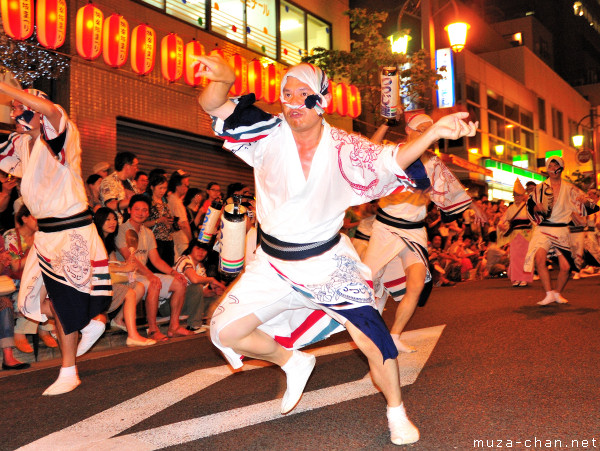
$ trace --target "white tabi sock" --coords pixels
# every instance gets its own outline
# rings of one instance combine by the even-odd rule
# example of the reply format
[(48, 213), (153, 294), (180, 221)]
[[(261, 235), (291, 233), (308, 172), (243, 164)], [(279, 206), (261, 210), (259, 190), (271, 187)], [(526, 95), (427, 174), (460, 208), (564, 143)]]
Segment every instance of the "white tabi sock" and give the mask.
[(401, 445), (413, 443), (419, 440), (420, 436), (418, 428), (408, 419), (403, 402), (400, 406), (394, 407), (387, 407), (387, 415), (388, 423), (391, 435), (391, 442), (397, 445)]
[(78, 357), (86, 353), (94, 344), (100, 337), (104, 332), (106, 325), (101, 321), (92, 319), (81, 331), (82, 336), (78, 346), (76, 356)]
[(44, 391), (43, 396), (51, 396), (63, 394), (69, 392), (73, 390), (80, 384), (80, 380), (78, 376), (76, 366), (69, 367), (61, 367), (57, 380), (49, 387)]

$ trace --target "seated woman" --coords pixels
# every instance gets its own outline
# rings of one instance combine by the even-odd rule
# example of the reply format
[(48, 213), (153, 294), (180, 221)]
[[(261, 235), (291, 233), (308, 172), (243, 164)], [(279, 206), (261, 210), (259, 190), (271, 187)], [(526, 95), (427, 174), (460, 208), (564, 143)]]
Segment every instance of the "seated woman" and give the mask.
[[(14, 333), (14, 326), (13, 303), (12, 299), (8, 295), (7, 291), (0, 296), (0, 346), (2, 349), (3, 359), (2, 366), (3, 370), (14, 370), (25, 369), (29, 367), (29, 363), (25, 363), (21, 362), (14, 357), (13, 350), (15, 346)], [(0, 273), (4, 274), (10, 266), (11, 258), (8, 252), (4, 251), (4, 246), (2, 246), (2, 251), (0, 251)], [(4, 244), (2, 239), (0, 236), (0, 244)], [(13, 284), (9, 290), (15, 288)], [(10, 279), (5, 279), (10, 282)]]
[(187, 248), (175, 264), (174, 269), (185, 276), (188, 283), (182, 314), (188, 314), (188, 328), (196, 333), (202, 333), (208, 328), (204, 323), (204, 318), (208, 316), (207, 313), (212, 303), (218, 296), (222, 295), (226, 288), (224, 284), (220, 282), (213, 277), (208, 277), (202, 262), (206, 257), (208, 252), (208, 245), (200, 242), (196, 240), (192, 240)]
[[(164, 197), (167, 191), (168, 182), (165, 175), (154, 175), (150, 178), (148, 187), (151, 194), (151, 206), (149, 219), (143, 224), (153, 232), (156, 240), (157, 250), (160, 257), (171, 266), (173, 266), (175, 254), (173, 237), (174, 227), (174, 218)], [(151, 268), (155, 273), (155, 268)], [(186, 220), (186, 218), (180, 218)]]
[(127, 331), (128, 336), (126, 342), (127, 346), (146, 346), (153, 345), (157, 341), (140, 336), (136, 324), (136, 306), (143, 296), (144, 288), (142, 284), (129, 277), (135, 271), (135, 264), (130, 260), (136, 258), (133, 254), (127, 262), (117, 262), (115, 255), (116, 248), (115, 241), (118, 225), (117, 217), (114, 211), (106, 207), (102, 207), (94, 214), (94, 222), (99, 234), (105, 245), (109, 259), (109, 271), (111, 275), (113, 290), (113, 297), (108, 312), (110, 313), (124, 305), (111, 322), (111, 326)]
[[(33, 244), (34, 235), (38, 228), (36, 219), (31, 214), (27, 207), (23, 205), (17, 211), (15, 215), (14, 222), (15, 227), (5, 232), (3, 237), (4, 239), (2, 249), (6, 249), (11, 258), (9, 270), (7, 274), (13, 279), (17, 290), (12, 296), (15, 303), (17, 295), (21, 277), (29, 251)], [(50, 334), (54, 332), (54, 325), (52, 320), (42, 324), (24, 317), (19, 312), (14, 330), (14, 341), (16, 346), (21, 352), (28, 353), (33, 353), (33, 349), (26, 337), (29, 334), (34, 334), (38, 333), (44, 344), (50, 348), (57, 348), (58, 344), (54, 337)]]

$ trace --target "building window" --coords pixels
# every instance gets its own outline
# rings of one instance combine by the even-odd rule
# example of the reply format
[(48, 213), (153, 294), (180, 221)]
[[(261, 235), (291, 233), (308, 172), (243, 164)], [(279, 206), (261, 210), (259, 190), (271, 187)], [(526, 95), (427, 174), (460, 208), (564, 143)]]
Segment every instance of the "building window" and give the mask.
[(504, 106), (503, 97), (497, 94), (490, 90), (487, 90), (487, 98), (488, 110), (492, 111), (500, 115), (504, 115)]
[(505, 100), (505, 112), (504, 114), (506, 118), (516, 122), (519, 122), (519, 105), (518, 105), (507, 100)]
[(563, 116), (562, 112), (552, 107), (552, 130), (553, 137), (561, 141), (564, 141), (564, 131)]
[[(193, 24), (202, 28), (206, 28), (206, 4), (204, 0), (197, 0), (184, 2), (180, 0), (166, 0), (165, 12), (186, 22)], [(163, 0), (159, 3), (163, 3)], [(150, 3), (152, 2), (148, 1), (146, 2)]]
[(538, 114), (539, 126), (538, 128), (543, 131), (547, 131), (546, 120), (546, 109), (545, 100), (541, 98), (538, 98)]
[[(331, 49), (331, 25), (308, 13), (303, 9), (283, 0), (140, 0), (145, 3), (162, 10), (166, 13), (202, 29), (207, 29), (207, 24), (210, 23), (210, 31), (273, 59), (278, 59), (287, 64), (296, 64), (316, 47)], [(278, 27), (280, 35), (278, 40)]]
[(525, 127), (532, 129), (534, 128), (533, 123), (533, 113), (530, 112), (521, 108), (520, 115), (520, 123)]
[(467, 81), (466, 86), (466, 96), (467, 100), (471, 101), (476, 104), (480, 104), (479, 85), (479, 83), (472, 81)]

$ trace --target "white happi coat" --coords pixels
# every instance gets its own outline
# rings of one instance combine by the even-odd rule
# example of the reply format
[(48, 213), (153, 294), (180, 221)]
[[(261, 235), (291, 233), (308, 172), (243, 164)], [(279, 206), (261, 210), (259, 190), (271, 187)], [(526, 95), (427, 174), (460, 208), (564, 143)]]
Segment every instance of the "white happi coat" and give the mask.
[[(545, 219), (529, 207), (528, 212), (531, 220), (537, 224), (530, 240), (524, 265), (524, 272), (533, 272), (535, 256), (538, 249), (543, 248), (547, 251), (558, 250), (571, 254), (575, 265), (580, 269), (582, 262), (582, 255), (572, 255), (569, 227), (551, 227), (539, 225)], [(554, 200), (550, 217), (545, 220), (551, 223), (569, 224), (574, 214), (586, 217), (587, 213), (584, 205), (585, 194), (572, 184), (562, 180), (558, 196), (554, 195)], [(547, 180), (537, 185), (529, 200), (529, 205), (533, 202), (538, 203), (542, 197), (541, 193), (544, 186), (551, 183)]]
[[(66, 139), (62, 150), (56, 156), (48, 147), (40, 135), (28, 150), (31, 136), (23, 134), (13, 134), (0, 155), (0, 169), (21, 179), (21, 192), (24, 203), (35, 218), (65, 218), (83, 212), (89, 208), (80, 169), (81, 151), (79, 144), (79, 133), (62, 108), (56, 105), (62, 115), (58, 132), (44, 117), (42, 128), (48, 139), (54, 139), (66, 129)], [(111, 297), (110, 284), (108, 290), (93, 290), (93, 286), (99, 283), (98, 277), (109, 279), (106, 250), (97, 233), (94, 224), (60, 232), (45, 233), (40, 231), (35, 233), (34, 242), (35, 251), (28, 254), (22, 277), (18, 300), (19, 309), (23, 314), (42, 323), (48, 319), (40, 310), (40, 291), (43, 285), (39, 261), (40, 257), (48, 265), (44, 270), (51, 277), (88, 295)]]
[[(412, 222), (419, 222), (424, 221), (427, 214), (427, 206), (430, 200), (438, 206), (443, 214), (448, 216), (460, 214), (471, 205), (471, 199), (461, 184), (452, 173), (433, 152), (428, 152), (420, 158), (432, 186), (425, 191), (415, 189), (392, 194), (380, 200), (379, 205), (382, 210), (393, 217)], [(364, 262), (371, 269), (373, 277), (375, 294), (378, 299), (378, 307), (381, 312), (387, 297), (382, 297), (384, 292), (383, 277), (387, 265), (395, 259), (407, 247), (420, 258), (427, 269), (428, 263), (425, 257), (413, 243), (420, 245), (423, 249), (427, 249), (427, 232), (425, 227), (414, 229), (401, 229), (383, 223), (376, 219), (374, 224)], [(394, 271), (393, 278), (397, 280), (405, 276), (404, 269), (401, 263), (394, 265)], [(405, 281), (400, 285), (395, 285), (395, 293), (403, 293), (405, 288)], [(425, 283), (431, 280), (431, 275), (428, 268)], [(397, 301), (401, 300), (401, 296), (394, 296)]]
[[(280, 240), (291, 243), (311, 243), (327, 240), (336, 235), (342, 226), (346, 209), (386, 195), (402, 185), (410, 186), (410, 180), (394, 160), (398, 147), (376, 145), (362, 137), (331, 127), (325, 121), (321, 139), (313, 158), (309, 177), (305, 178), (291, 129), (283, 119), (273, 116), (270, 120), (228, 131), (223, 129), (223, 121), (217, 119), (214, 125), (215, 133), (226, 138), (226, 147), (254, 168), (256, 196), (256, 214), (262, 230)], [(293, 297), (306, 307), (286, 311), (258, 327), (286, 348), (295, 349), (322, 339), (341, 330), (345, 319), (335, 311), (374, 304), (368, 267), (361, 263), (349, 239), (343, 234), (338, 244), (324, 254), (301, 261), (285, 261), (269, 256), (259, 247), (256, 252), (256, 259), (246, 267), (245, 272), (223, 299), (210, 321), (212, 341), (223, 353), (234, 368), (242, 366), (239, 354), (220, 344), (219, 332), (229, 323), (278, 302), (286, 302)]]

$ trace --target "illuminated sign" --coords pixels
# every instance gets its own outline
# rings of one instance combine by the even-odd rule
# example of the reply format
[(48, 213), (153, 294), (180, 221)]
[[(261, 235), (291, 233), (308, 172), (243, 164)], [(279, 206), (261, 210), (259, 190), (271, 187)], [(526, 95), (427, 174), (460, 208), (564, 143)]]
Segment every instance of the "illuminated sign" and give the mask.
[[(437, 81), (437, 108), (444, 108), (453, 107), (455, 104), (454, 70), (452, 50), (450, 48), (436, 50), (435, 60), (436, 66), (436, 70), (443, 78)], [(446, 70), (440, 70), (443, 66)]]

